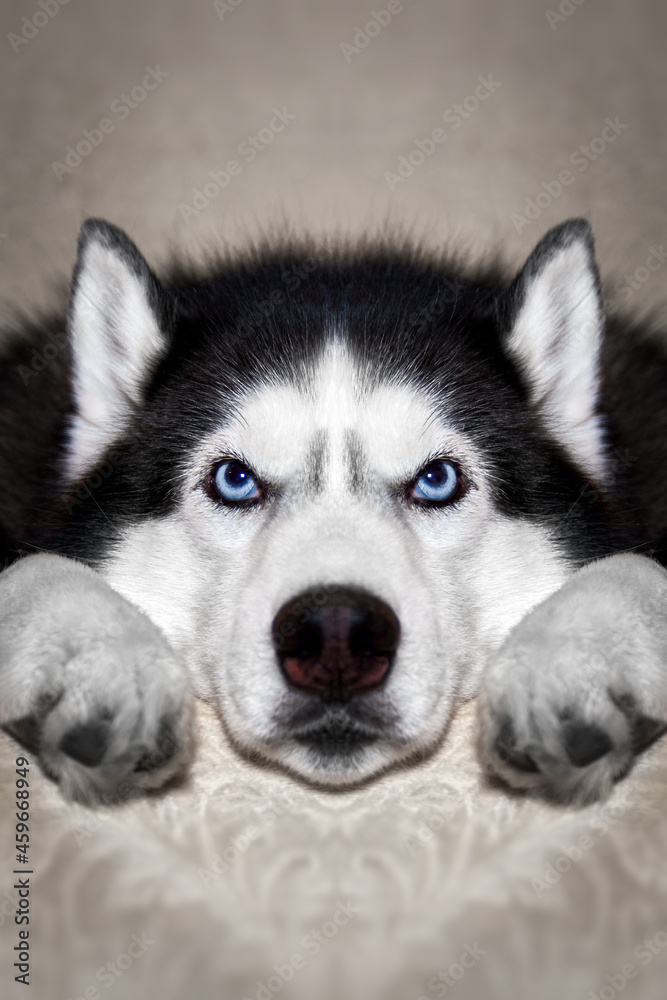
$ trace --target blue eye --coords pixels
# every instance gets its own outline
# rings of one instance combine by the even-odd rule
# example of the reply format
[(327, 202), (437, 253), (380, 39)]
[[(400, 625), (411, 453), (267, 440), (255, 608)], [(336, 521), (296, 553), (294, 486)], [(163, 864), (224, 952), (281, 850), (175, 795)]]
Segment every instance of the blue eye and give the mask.
[(441, 504), (453, 499), (460, 490), (461, 478), (453, 464), (445, 460), (437, 460), (425, 467), (413, 486), (410, 495), (411, 499), (428, 503)]
[(223, 500), (229, 503), (241, 503), (256, 500), (261, 497), (261, 491), (250, 470), (240, 462), (233, 460), (227, 460), (220, 463), (214, 471), (213, 476), (213, 483), (215, 491)]

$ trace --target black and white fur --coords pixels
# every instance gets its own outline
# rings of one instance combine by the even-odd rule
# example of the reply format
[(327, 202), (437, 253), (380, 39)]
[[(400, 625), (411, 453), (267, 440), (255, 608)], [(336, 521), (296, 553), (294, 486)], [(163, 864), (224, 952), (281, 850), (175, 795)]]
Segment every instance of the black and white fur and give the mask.
[[(511, 283), (493, 268), (478, 273), (407, 250), (373, 249), (263, 251), (233, 264), (219, 263), (204, 277), (178, 272), (160, 282), (124, 232), (93, 219), (83, 225), (68, 315), (32, 325), (8, 342), (1, 365), (0, 542), (5, 569), (0, 576), (0, 723), (37, 752), (43, 767), (73, 796), (89, 800), (127, 787), (154, 788), (185, 769), (190, 756), (192, 692), (217, 703), (223, 725), (241, 750), (320, 784), (339, 786), (363, 780), (398, 762), (414, 760), (439, 744), (456, 704), (479, 694), (482, 763), (514, 786), (580, 802), (602, 796), (667, 722), (667, 361), (647, 331), (604, 318), (590, 226), (576, 219), (549, 232)], [(383, 601), (400, 622), (400, 641), (391, 670), (381, 687), (340, 702), (292, 688), (279, 668), (271, 627), (282, 606), (319, 589), (325, 596), (345, 587)], [(220, 506), (204, 487), (215, 463), (228, 456), (241, 460), (266, 484), (265, 502), (245, 510)], [(406, 486), (435, 457), (454, 460), (469, 486), (451, 506), (431, 510), (406, 502)]]

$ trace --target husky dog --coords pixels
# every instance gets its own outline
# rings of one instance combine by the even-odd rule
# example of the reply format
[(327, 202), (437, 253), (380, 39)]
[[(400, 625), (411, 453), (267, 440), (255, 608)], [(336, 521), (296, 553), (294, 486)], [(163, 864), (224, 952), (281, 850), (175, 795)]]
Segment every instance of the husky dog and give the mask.
[(193, 695), (215, 701), (224, 727), (239, 749), (323, 786), (359, 783), (398, 762), (416, 760), (439, 745), (456, 704), (479, 694), (481, 762), (511, 785), (564, 800), (587, 801), (602, 796), (667, 724), (667, 360), (650, 332), (604, 316), (590, 226), (578, 219), (549, 231), (513, 281), (492, 267), (473, 273), (454, 261), (432, 261), (416, 250), (266, 250), (198, 276), (181, 269), (159, 281), (128, 236), (110, 224), (90, 219), (83, 226), (67, 315), (32, 324), (6, 339), (0, 373), (0, 550), (0, 724), (27, 745), (68, 795), (91, 802), (124, 787), (154, 789), (185, 770), (191, 752)]

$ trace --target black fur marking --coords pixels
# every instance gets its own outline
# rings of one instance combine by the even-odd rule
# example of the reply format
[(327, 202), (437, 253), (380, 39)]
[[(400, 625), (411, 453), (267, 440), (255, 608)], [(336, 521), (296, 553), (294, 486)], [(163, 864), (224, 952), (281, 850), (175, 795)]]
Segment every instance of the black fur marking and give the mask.
[(573, 720), (565, 723), (563, 729), (563, 739), (565, 751), (571, 764), (576, 767), (586, 767), (608, 753), (613, 747), (613, 743), (607, 734), (596, 725), (581, 721)]
[(64, 696), (64, 691), (41, 694), (37, 700), (34, 712), (17, 720), (11, 720), (1, 727), (26, 747), (26, 749), (36, 755), (40, 753), (42, 740), (42, 730), (44, 722), (49, 713), (57, 706)]
[(651, 718), (646, 716), (640, 716), (634, 723), (632, 731), (632, 749), (635, 754), (645, 749), (667, 731), (667, 725), (663, 722)]
[(144, 752), (133, 768), (133, 772), (152, 772), (163, 766), (174, 757), (179, 748), (175, 733), (173, 719), (166, 717), (161, 720), (154, 748)]
[(30, 752), (36, 755), (39, 753), (41, 742), (41, 720), (33, 713), (22, 718), (5, 723), (2, 727), (6, 732), (19, 742)]
[[(313, 255), (311, 248), (260, 251), (233, 265), (219, 264), (204, 278), (178, 271), (159, 282), (129, 239), (117, 229), (93, 220), (82, 230), (82, 250), (93, 236), (117, 248), (146, 288), (169, 346), (147, 378), (144, 404), (133, 423), (82, 482), (67, 488), (61, 473), (66, 421), (73, 406), (69, 388), (70, 357), (62, 317), (27, 326), (7, 347), (0, 362), (0, 555), (7, 564), (23, 550), (48, 549), (97, 565), (121, 538), (126, 525), (172, 512), (186, 487), (180, 473), (202, 436), (220, 425), (243, 393), (270, 379), (298, 379), (312, 368), (333, 330), (357, 359), (369, 384), (395, 377), (426, 389), (479, 448), (490, 470), (495, 504), (504, 514), (543, 525), (562, 552), (575, 566), (622, 549), (648, 551), (667, 563), (667, 359), (646, 331), (615, 319), (607, 322), (602, 409), (607, 416), (610, 453), (629, 457), (627, 463), (614, 464), (614, 481), (605, 493), (588, 484), (557, 443), (547, 436), (529, 405), (522, 377), (504, 351), (504, 338), (530, 272), (556, 243), (582, 234), (584, 224), (575, 220), (549, 235), (531, 258), (522, 280), (508, 283), (498, 268), (475, 272), (451, 261), (434, 261), (411, 249), (366, 248)], [(30, 367), (56, 337), (65, 344), (42, 370)], [(244, 317), (261, 314), (263, 322), (244, 327)], [(300, 275), (287, 286), (285, 275)]]
[(600, 279), (594, 253), (594, 244), (592, 231), (589, 223), (583, 219), (571, 219), (550, 230), (535, 247), (524, 267), (515, 280), (506, 297), (500, 314), (504, 337), (509, 333), (513, 321), (524, 301), (528, 290), (533, 280), (557, 252), (577, 241), (581, 242), (587, 250), (588, 266), (599, 295), (601, 291)]
[(84, 264), (86, 251), (91, 243), (96, 242), (109, 249), (116, 251), (144, 288), (150, 305), (156, 315), (162, 328), (168, 329), (172, 326), (173, 316), (173, 301), (165, 295), (160, 284), (137, 247), (121, 229), (103, 220), (92, 218), (84, 222), (79, 233), (78, 246), (78, 259), (72, 283), (72, 299), (76, 293), (81, 269)]
[(361, 491), (364, 483), (364, 455), (362, 446), (358, 436), (355, 432), (350, 431), (347, 435), (347, 445), (350, 487), (352, 493), (357, 493)]
[(500, 761), (526, 773), (534, 773), (540, 769), (528, 753), (518, 748), (516, 734), (513, 723), (510, 717), (506, 717), (501, 724), (495, 744), (495, 752)]
[(306, 747), (317, 754), (320, 765), (325, 767), (340, 763), (342, 759), (353, 759), (356, 752), (377, 741), (378, 735), (356, 721), (343, 711), (327, 713), (318, 723), (294, 732), (293, 737), (294, 741)]
[(325, 431), (319, 431), (314, 434), (310, 451), (309, 462), (309, 467), (310, 485), (313, 493), (317, 494), (321, 491), (323, 484), (323, 475), (326, 458), (327, 440)]
[(629, 693), (620, 694), (609, 690), (609, 695), (614, 704), (625, 716), (630, 728), (633, 753), (637, 753), (646, 748), (667, 730), (667, 726), (664, 722), (648, 717), (638, 711), (635, 698)]
[(103, 760), (109, 745), (110, 727), (108, 722), (100, 720), (94, 723), (81, 724), (68, 731), (60, 742), (59, 749), (64, 753), (84, 765), (90, 767), (99, 766)]

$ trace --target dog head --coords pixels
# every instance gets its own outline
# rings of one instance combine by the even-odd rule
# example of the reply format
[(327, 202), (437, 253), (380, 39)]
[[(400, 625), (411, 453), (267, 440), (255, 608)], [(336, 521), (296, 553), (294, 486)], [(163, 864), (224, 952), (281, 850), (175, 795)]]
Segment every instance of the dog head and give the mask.
[(580, 501), (588, 483), (605, 483), (605, 438), (598, 405), (602, 310), (589, 226), (575, 219), (547, 234), (511, 285), (489, 277), (465, 278), (456, 267), (439, 268), (389, 251), (315, 258), (287, 252), (219, 270), (204, 280), (177, 278), (161, 284), (125, 234), (103, 222), (84, 224), (69, 314), (74, 405), (64, 470), (70, 498), (69, 536), (115, 588), (143, 609), (187, 656), (201, 695), (217, 699), (225, 725), (239, 745), (319, 782), (341, 784), (359, 780), (437, 744), (457, 700), (472, 696), (487, 657), (531, 608), (557, 589), (574, 566), (605, 551), (605, 534), (598, 505)]

